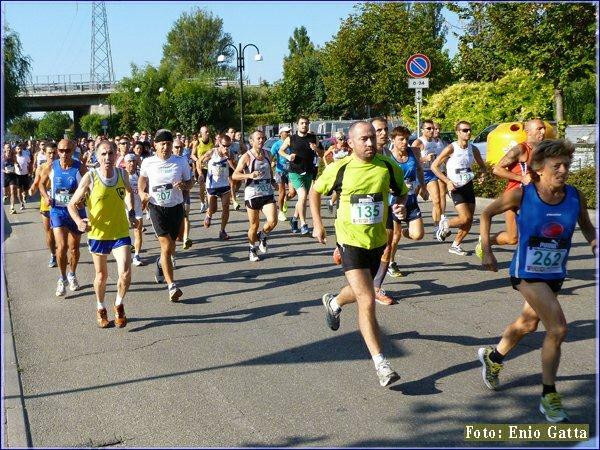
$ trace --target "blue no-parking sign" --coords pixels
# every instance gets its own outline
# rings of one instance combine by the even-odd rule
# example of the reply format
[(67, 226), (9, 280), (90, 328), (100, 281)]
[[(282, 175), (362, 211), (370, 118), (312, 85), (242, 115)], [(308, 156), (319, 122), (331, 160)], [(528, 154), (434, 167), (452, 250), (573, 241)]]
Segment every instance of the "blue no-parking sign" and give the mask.
[(421, 78), (426, 77), (429, 73), (431, 69), (431, 63), (428, 57), (423, 54), (418, 53), (409, 57), (406, 63), (406, 69), (409, 75), (414, 78)]

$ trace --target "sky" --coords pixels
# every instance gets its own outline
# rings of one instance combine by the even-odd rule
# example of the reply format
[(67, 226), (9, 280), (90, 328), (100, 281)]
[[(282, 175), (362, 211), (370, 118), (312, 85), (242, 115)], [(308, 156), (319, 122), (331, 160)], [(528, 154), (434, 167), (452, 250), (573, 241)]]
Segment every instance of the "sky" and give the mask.
[[(354, 11), (355, 2), (339, 1), (314, 1), (310, 2), (282, 1), (254, 1), (250, 2), (232, 1), (209, 2), (157, 1), (132, 1), (114, 2), (106, 1), (106, 8), (114, 72), (117, 80), (131, 73), (131, 63), (141, 66), (146, 64), (159, 65), (167, 34), (181, 13), (191, 11), (197, 7), (206, 9), (223, 20), (223, 30), (231, 35), (234, 43), (252, 43), (258, 45), (264, 61), (255, 62), (253, 48), (246, 49), (245, 74), (253, 84), (263, 80), (274, 82), (282, 78), (282, 62), (288, 51), (288, 40), (296, 27), (305, 26), (312, 41), (317, 46), (322, 46), (337, 33), (341, 21)], [(88, 1), (48, 2), (2, 1), (2, 21), (19, 34), (25, 54), (32, 58), (32, 78), (39, 77), (40, 83), (46, 76), (61, 74), (84, 74), (85, 79), (89, 78), (90, 64), (92, 3)], [(445, 12), (449, 27), (446, 47), (452, 56), (456, 51), (457, 40), (452, 32), (459, 30), (460, 25), (456, 15)]]

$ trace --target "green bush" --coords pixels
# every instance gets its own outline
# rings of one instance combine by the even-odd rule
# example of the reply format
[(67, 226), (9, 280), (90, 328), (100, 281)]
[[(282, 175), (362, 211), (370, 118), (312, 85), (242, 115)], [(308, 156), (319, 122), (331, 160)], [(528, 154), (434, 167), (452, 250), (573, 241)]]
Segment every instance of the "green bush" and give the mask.
[[(575, 172), (571, 172), (568, 179), (568, 183), (572, 185), (582, 192), (585, 196), (587, 201), (587, 208), (592, 209), (596, 208), (596, 167), (586, 167)], [(486, 177), (484, 181), (480, 183), (476, 181), (474, 183), (474, 190), (477, 197), (490, 198), (498, 198), (504, 191), (508, 181), (495, 176), (492, 171), (493, 165), (486, 163)], [(474, 168), (477, 172), (479, 169), (475, 164)]]
[(587, 202), (587, 209), (596, 209), (596, 194), (597, 196), (596, 182), (597, 176), (595, 167), (586, 167), (574, 172), (570, 172), (568, 180), (568, 183), (575, 187), (585, 195)]

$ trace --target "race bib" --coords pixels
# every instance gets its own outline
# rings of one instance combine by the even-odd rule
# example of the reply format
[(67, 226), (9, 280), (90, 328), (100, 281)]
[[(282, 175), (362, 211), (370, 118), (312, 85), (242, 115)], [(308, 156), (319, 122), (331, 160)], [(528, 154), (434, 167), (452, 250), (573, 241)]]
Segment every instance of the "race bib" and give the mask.
[(541, 274), (545, 274), (562, 273), (563, 269), (562, 267), (568, 251), (566, 240), (556, 239), (531, 237), (526, 252), (526, 256), (525, 271), (530, 273)]
[(72, 193), (69, 192), (69, 190), (57, 190), (54, 195), (54, 206), (57, 207), (66, 207), (70, 201), (72, 197)]
[(160, 206), (166, 205), (170, 200), (172, 196), (173, 190), (173, 185), (170, 183), (163, 185), (155, 186), (152, 188), (153, 196), (157, 202)]
[(260, 180), (256, 182), (255, 181), (255, 186), (256, 192), (262, 196), (270, 195), (273, 194), (272, 186), (270, 182), (270, 180)]
[(381, 193), (375, 194), (354, 194), (350, 196), (351, 216), (351, 223), (359, 225), (368, 225), (380, 223), (383, 221), (384, 208), (383, 197)]
[(474, 179), (474, 174), (470, 168), (463, 169), (456, 169), (456, 173), (453, 175), (452, 180), (453, 184), (457, 187), (461, 187), (467, 184)]

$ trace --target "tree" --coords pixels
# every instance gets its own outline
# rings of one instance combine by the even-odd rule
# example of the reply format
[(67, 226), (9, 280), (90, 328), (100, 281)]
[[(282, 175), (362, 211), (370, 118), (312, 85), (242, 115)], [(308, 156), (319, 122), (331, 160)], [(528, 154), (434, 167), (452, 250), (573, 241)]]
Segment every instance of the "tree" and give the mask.
[(36, 134), (38, 138), (53, 139), (57, 140), (63, 138), (66, 129), (70, 130), (69, 134), (72, 134), (73, 121), (67, 113), (53, 111), (45, 114), (39, 122)]
[(289, 38), (288, 42), (289, 56), (287, 57), (293, 57), (297, 55), (303, 55), (307, 53), (313, 52), (315, 48), (308, 35), (308, 33), (305, 27), (301, 26), (294, 29), (293, 36)]
[(221, 70), (217, 64), (217, 59), (220, 54), (224, 54), (228, 60), (232, 57), (232, 50), (225, 48), (228, 44), (232, 44), (232, 39), (229, 33), (224, 33), (222, 19), (205, 10), (196, 8), (189, 13), (185, 12), (180, 16), (167, 35), (167, 41), (163, 48), (163, 57), (161, 61), (161, 66), (166, 66), (175, 71), (182, 77), (192, 77), (200, 71), (213, 70)]
[(22, 139), (27, 139), (30, 137), (35, 137), (36, 135), (39, 120), (35, 119), (28, 115), (24, 115), (13, 119), (10, 123), (9, 127), (9, 131), (13, 134), (20, 137)]
[(3, 93), (4, 107), (4, 127), (12, 119), (20, 115), (23, 111), (21, 102), (17, 96), (19, 90), (23, 88), (30, 73), (31, 61), (30, 57), (23, 55), (22, 45), (18, 34), (5, 25), (4, 27), (3, 46), (3, 67), (4, 89)]
[(92, 135), (99, 135), (103, 133), (102, 121), (109, 118), (107, 116), (95, 113), (81, 116), (80, 122), (82, 130)]
[(464, 7), (455, 7), (460, 17), (471, 20), (466, 34), (460, 38), (459, 49), (455, 66), (459, 74), (466, 80), (495, 80), (513, 68), (522, 67), (537, 73), (552, 84), (554, 89), (555, 117), (558, 122), (564, 119), (563, 102), (563, 92), (571, 82), (588, 78), (595, 72), (596, 24), (596, 8), (594, 4), (581, 2), (549, 3), (531, 3), (527, 2), (507, 3), (486, 2), (482, 4), (472, 3)]
[(433, 70), (430, 76), (430, 93), (442, 88), (452, 81), (451, 66), (447, 51), (443, 50), (445, 32), (439, 13), (439, 4), (413, 4), (397, 2), (377, 3), (365, 3), (357, 5), (357, 12), (351, 15), (344, 21), (335, 37), (325, 45), (320, 59), (324, 67), (324, 81), (329, 103), (341, 105), (360, 117), (366, 114), (387, 114), (412, 101), (413, 92), (407, 86), (406, 61), (411, 54), (419, 52), (427, 54), (432, 63)]

